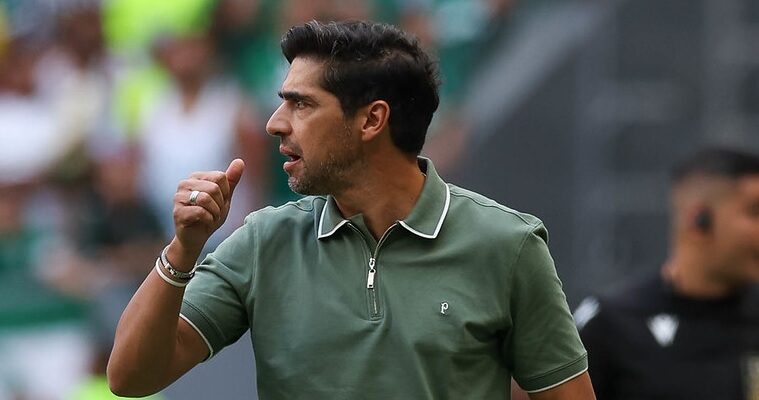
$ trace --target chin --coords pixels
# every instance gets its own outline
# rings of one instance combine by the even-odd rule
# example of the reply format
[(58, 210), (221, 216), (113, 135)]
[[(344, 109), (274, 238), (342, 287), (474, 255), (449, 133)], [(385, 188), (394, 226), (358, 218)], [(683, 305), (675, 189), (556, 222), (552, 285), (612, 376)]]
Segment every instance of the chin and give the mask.
[(319, 195), (323, 194), (318, 191), (314, 190), (314, 188), (306, 184), (304, 184), (298, 179), (294, 177), (290, 177), (288, 180), (288, 185), (291, 190), (296, 193), (304, 196)]
[(293, 177), (289, 177), (288, 182), (288, 186), (290, 190), (298, 194), (307, 195), (299, 183), (297, 179)]

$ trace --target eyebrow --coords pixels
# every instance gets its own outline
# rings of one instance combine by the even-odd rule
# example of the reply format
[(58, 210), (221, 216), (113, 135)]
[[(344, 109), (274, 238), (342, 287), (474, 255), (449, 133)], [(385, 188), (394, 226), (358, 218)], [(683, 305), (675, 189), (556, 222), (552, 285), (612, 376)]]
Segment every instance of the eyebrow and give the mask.
[(309, 103), (316, 104), (317, 103), (313, 97), (294, 91), (279, 91), (278, 94), (279, 97), (284, 100), (295, 101), (304, 101)]

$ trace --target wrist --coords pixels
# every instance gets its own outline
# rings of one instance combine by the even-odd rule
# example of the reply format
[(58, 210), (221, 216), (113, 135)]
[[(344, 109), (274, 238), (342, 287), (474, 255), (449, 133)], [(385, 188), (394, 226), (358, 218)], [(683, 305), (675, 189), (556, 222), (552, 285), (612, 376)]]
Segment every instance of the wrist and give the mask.
[(175, 237), (167, 247), (166, 250), (166, 257), (171, 266), (177, 270), (183, 272), (188, 272), (193, 270), (202, 250), (194, 250), (186, 249)]

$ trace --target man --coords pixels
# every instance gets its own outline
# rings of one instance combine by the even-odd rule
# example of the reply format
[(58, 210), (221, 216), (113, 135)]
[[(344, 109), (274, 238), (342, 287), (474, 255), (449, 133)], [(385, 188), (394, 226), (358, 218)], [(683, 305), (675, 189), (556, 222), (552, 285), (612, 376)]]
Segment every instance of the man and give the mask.
[(190, 272), (208, 236), (224, 221), (232, 193), (243, 172), (244, 163), (235, 159), (226, 171), (196, 173), (180, 183), (175, 198), (176, 235), (122, 316), (108, 372), (111, 389), (122, 395), (142, 395), (158, 391), (250, 330), (256, 355), (259, 398), (263, 399), (500, 399), (507, 398), (511, 375), (537, 399), (594, 399), (586, 367), (586, 355), (570, 315), (546, 245), (546, 231), (539, 219), (513, 211), (484, 197), (443, 182), (429, 160), (417, 157), (438, 101), (435, 66), (414, 40), (392, 26), (362, 22), (312, 23), (292, 28), (282, 40), (282, 50), (291, 65), (279, 96), (284, 100), (268, 121), (267, 132), (280, 138), (291, 189), (310, 197), (278, 207), (253, 212), (242, 226), (201, 263), (186, 292), (181, 288), (192, 276), (171, 272)]
[(600, 400), (649, 399), (755, 399), (759, 394), (759, 304), (751, 285), (759, 281), (759, 156), (725, 149), (707, 149), (689, 158), (674, 171), (672, 193), (672, 225), (670, 254), (659, 273), (635, 281), (613, 294), (585, 300), (575, 313), (583, 341), (588, 348), (590, 369), (595, 390)]

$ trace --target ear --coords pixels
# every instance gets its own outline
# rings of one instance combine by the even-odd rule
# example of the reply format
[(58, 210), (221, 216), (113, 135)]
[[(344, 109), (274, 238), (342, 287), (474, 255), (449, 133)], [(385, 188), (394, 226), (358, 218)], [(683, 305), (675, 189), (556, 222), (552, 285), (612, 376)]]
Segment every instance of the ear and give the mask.
[(685, 220), (684, 222), (686, 230), (692, 233), (697, 237), (701, 238), (705, 238), (710, 236), (712, 225), (712, 216), (711, 209), (705, 204), (696, 204), (686, 210)]
[(361, 137), (363, 141), (370, 141), (377, 137), (381, 133), (389, 127), (390, 108), (387, 102), (383, 100), (376, 100), (359, 110), (361, 117), (359, 121), (359, 128), (361, 132)]

